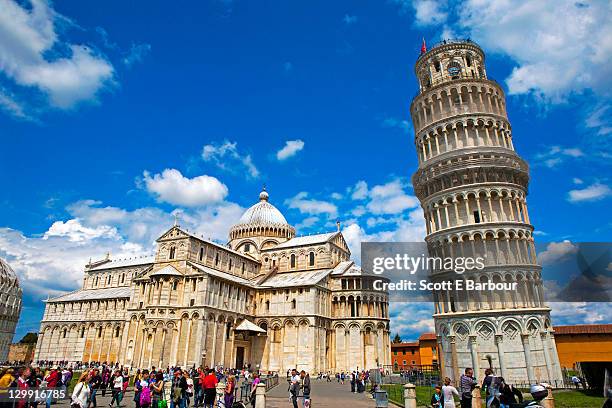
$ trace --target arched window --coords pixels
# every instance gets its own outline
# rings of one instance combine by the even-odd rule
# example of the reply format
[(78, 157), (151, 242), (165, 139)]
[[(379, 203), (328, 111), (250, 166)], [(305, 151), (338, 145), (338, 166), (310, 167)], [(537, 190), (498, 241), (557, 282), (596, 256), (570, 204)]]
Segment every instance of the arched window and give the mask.
[(270, 309), (270, 301), (268, 300), (266, 300), (266, 310), (269, 311)]
[(202, 261), (204, 256), (204, 247), (201, 247), (199, 253), (199, 261)]
[(80, 333), (80, 338), (83, 338), (85, 334), (85, 327), (82, 327)]
[(99, 327), (98, 330), (98, 336), (96, 337), (100, 338), (102, 335), (102, 327)]
[(232, 266), (233, 262), (232, 264), (232, 260), (230, 257), (229, 262), (229, 270), (231, 271), (233, 264)]
[(175, 255), (176, 249), (173, 245), (170, 249), (169, 255), (169, 259), (175, 259)]
[(218, 266), (219, 262), (219, 255), (217, 252), (215, 255), (215, 266)]
[(292, 302), (292, 309), (296, 309), (296, 299), (293, 299)]
[(119, 337), (120, 332), (120, 328), (118, 325), (115, 330), (115, 337)]
[(466, 56), (466, 63), (468, 67), (471, 67), (472, 65), (472, 61), (471, 56), (472, 55), (468, 54)]
[(309, 266), (314, 266), (315, 264), (315, 254), (314, 252), (310, 252), (309, 255)]
[(296, 266), (296, 258), (295, 254), (291, 254), (290, 259), (290, 266), (291, 268), (295, 268)]
[(125, 281), (125, 274), (124, 272), (121, 276), (121, 283), (124, 283)]
[(63, 338), (66, 338), (67, 334), (67, 330), (65, 328), (63, 331)]

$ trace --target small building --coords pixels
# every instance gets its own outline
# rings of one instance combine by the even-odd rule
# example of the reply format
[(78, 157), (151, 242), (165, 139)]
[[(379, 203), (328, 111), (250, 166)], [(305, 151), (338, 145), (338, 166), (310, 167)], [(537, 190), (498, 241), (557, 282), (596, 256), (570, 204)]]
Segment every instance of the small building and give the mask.
[(407, 370), (424, 367), (437, 367), (439, 359), (438, 354), (437, 339), (435, 333), (424, 333), (418, 337), (418, 341), (410, 342), (391, 343), (393, 371), (398, 371)]
[(592, 325), (578, 325), (554, 326), (554, 334), (559, 356), (561, 367), (567, 369), (578, 369), (578, 364), (591, 363), (612, 362), (612, 324), (596, 324)]

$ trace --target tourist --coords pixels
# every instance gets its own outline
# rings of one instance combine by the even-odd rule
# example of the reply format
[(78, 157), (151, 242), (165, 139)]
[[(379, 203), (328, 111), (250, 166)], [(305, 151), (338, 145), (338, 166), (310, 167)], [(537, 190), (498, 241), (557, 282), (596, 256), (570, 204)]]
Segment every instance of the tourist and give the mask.
[(443, 406), (443, 398), (441, 388), (439, 385), (435, 387), (434, 394), (432, 395), (431, 402), (432, 408), (442, 408)]
[[(181, 368), (177, 368), (174, 372), (174, 377), (172, 381), (171, 388), (171, 408), (185, 408), (185, 402), (187, 385), (186, 380), (183, 376)], [(214, 404), (214, 398), (213, 401)]]
[(298, 408), (297, 399), (299, 394), (301, 378), (300, 377), (297, 373), (297, 369), (292, 369), (291, 371), (290, 384), (289, 386), (290, 398), (292, 402), (293, 406), (293, 408)]
[(227, 379), (226, 385), (224, 389), (224, 399), (225, 407), (227, 408), (231, 408), (233, 404), (234, 398), (234, 392), (236, 383), (235, 376), (233, 375), (229, 375)]
[(185, 379), (187, 384), (186, 394), (186, 398), (185, 407), (189, 407), (191, 400), (192, 397), (193, 399), (194, 391), (194, 384), (193, 380), (187, 371), (186, 369), (183, 373), (183, 375)]
[(111, 408), (115, 401), (118, 408), (120, 407), (120, 403), (123, 397), (124, 380), (120, 370), (116, 370), (114, 375), (112, 379), (112, 398), (109, 405)]
[(518, 399), (518, 403), (522, 403), (523, 399), (522, 393), (517, 389), (511, 385), (506, 383), (503, 377), (499, 378), (501, 384), (499, 389), (500, 395), (499, 401), (500, 403), (500, 408), (509, 408), (517, 403), (517, 397)]
[(461, 408), (472, 408), (472, 391), (475, 387), (476, 381), (473, 377), (473, 368), (466, 368), (463, 374), (460, 379), (461, 403)]
[(99, 373), (99, 369), (94, 369), (88, 381), (90, 389), (90, 394), (89, 401), (86, 408), (89, 408), (92, 404), (94, 408), (98, 407), (97, 406), (97, 402), (96, 397), (97, 392), (102, 384), (102, 379)]
[(155, 377), (155, 380), (151, 386), (152, 392), (152, 408), (163, 408), (159, 406), (161, 400), (165, 402), (164, 393), (164, 377), (162, 372), (158, 371)]
[(108, 368), (104, 368), (102, 374), (102, 386), (101, 384), (102, 396), (104, 397), (106, 393), (106, 391), (109, 386), (110, 378), (111, 376), (110, 371)]
[(444, 380), (444, 385), (441, 390), (442, 392), (444, 403), (443, 408), (454, 408), (456, 407), (454, 399), (454, 395), (455, 396), (459, 397), (459, 393), (455, 387), (451, 385), (451, 380), (447, 376)]
[(216, 387), (218, 380), (214, 373), (214, 369), (209, 369), (207, 373), (202, 382), (202, 386), (204, 394), (204, 408), (213, 408), (216, 396)]
[(302, 370), (300, 373), (301, 381), (302, 379), (303, 401), (303, 408), (307, 408), (311, 405), (310, 404), (311, 383), (309, 374), (304, 371), (306, 370)]
[(573, 375), (571, 378), (571, 380), (574, 385), (577, 391), (579, 389), (580, 385), (580, 380), (577, 375)]
[[(47, 388), (52, 389), (56, 388), (61, 386), (61, 375), (58, 366), (52, 366), (50, 371), (44, 379), (46, 383)], [(52, 396), (50, 392), (46, 400), (46, 408), (50, 408), (52, 402), (54, 402)]]
[(495, 399), (495, 394), (496, 392), (493, 381), (495, 377), (493, 370), (490, 368), (485, 369), (485, 377), (482, 384), (482, 388), (485, 392), (486, 398), (486, 407), (489, 408)]
[[(19, 390), (25, 390), (30, 388), (28, 381), (31, 371), (29, 367), (24, 367), (19, 370), (19, 375), (16, 381), (16, 386), (13, 388), (17, 388)], [(27, 399), (20, 399), (15, 406), (18, 408), (26, 408), (27, 404)]]
[(77, 407), (84, 408), (88, 406), (88, 402), (90, 395), (90, 387), (88, 383), (88, 372), (86, 371), (81, 374), (81, 375), (73, 391), (71, 398), (71, 407), (73, 408)]
[(138, 399), (137, 408), (150, 408), (151, 404), (151, 389), (149, 383), (149, 372), (145, 369), (142, 373), (138, 385), (139, 395)]
[(250, 394), (250, 401), (253, 408), (255, 408), (256, 402), (256, 393), (257, 387), (258, 385), (261, 381), (260, 377), (258, 373), (254, 373), (253, 376), (253, 381), (251, 385)]

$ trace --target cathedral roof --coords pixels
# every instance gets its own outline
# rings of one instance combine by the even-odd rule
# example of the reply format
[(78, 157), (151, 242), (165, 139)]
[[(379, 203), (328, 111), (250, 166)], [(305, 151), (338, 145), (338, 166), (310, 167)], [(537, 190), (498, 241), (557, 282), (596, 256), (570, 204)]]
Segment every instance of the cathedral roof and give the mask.
[(90, 271), (99, 270), (104, 270), (114, 268), (127, 267), (131, 266), (146, 265), (154, 263), (155, 257), (152, 255), (148, 256), (144, 256), (128, 258), (111, 260), (106, 262), (100, 262), (87, 269)]
[(279, 273), (271, 277), (265, 281), (258, 284), (258, 287), (280, 288), (281, 287), (308, 286), (316, 284), (330, 274), (334, 270), (330, 269), (324, 269), (322, 270), (296, 271), (289, 273)]
[(283, 248), (287, 248), (301, 246), (305, 246), (324, 243), (329, 241), (338, 234), (341, 232), (336, 231), (334, 232), (326, 233), (296, 237), (289, 240), (274, 247), (274, 250)]
[(91, 300), (111, 299), (122, 298), (129, 298), (131, 290), (129, 286), (125, 286), (121, 287), (117, 287), (97, 289), (87, 290), (77, 290), (48, 300), (47, 302), (65, 302)]
[(155, 271), (150, 274), (149, 276), (171, 276), (169, 275), (176, 276), (184, 276), (178, 270), (171, 265), (170, 265), (165, 266), (165, 267)]
[(241, 217), (238, 223), (240, 225), (264, 226), (277, 225), (289, 225), (281, 212), (273, 205), (268, 202), (269, 195), (264, 189), (259, 196), (259, 202), (247, 209)]

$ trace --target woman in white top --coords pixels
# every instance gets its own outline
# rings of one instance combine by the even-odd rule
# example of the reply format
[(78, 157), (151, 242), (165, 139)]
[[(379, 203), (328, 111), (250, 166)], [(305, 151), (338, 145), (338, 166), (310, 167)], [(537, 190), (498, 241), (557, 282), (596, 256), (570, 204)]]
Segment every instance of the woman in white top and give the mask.
[(71, 407), (76, 408), (86, 408), (88, 404), (89, 394), (90, 396), (90, 390), (89, 386), (87, 382), (88, 372), (82, 373), (73, 391), (71, 399)]
[(442, 393), (444, 401), (444, 408), (455, 408), (456, 406), (454, 400), (454, 396), (459, 397), (459, 393), (455, 387), (451, 385), (451, 380), (447, 376), (444, 380), (444, 385), (442, 388)]

